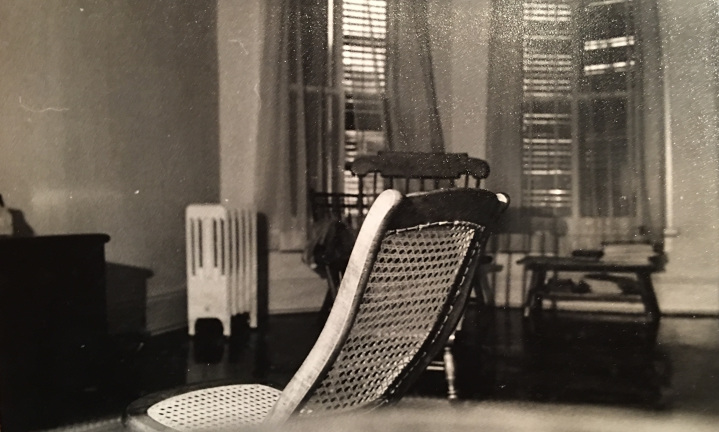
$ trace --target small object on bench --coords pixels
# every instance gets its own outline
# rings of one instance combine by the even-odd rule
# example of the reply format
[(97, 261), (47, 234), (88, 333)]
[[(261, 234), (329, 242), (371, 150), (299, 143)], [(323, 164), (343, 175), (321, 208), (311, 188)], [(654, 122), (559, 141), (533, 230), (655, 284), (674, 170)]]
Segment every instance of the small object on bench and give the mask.
[(9, 209), (5, 207), (2, 195), (0, 193), (0, 236), (12, 236), (14, 231), (13, 226), (13, 220), (12, 215)]
[(597, 260), (601, 259), (603, 255), (603, 251), (600, 249), (581, 249), (572, 251), (572, 257), (590, 260)]

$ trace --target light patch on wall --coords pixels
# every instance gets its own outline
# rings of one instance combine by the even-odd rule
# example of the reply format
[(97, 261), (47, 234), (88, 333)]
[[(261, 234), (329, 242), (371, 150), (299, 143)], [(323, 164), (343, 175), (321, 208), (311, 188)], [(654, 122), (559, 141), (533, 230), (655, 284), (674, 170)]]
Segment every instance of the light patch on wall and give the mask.
[[(47, 188), (33, 190), (31, 201), (34, 208), (40, 208), (53, 207), (67, 204), (68, 200), (81, 201), (97, 201), (120, 200), (123, 198), (123, 194), (118, 191), (105, 188), (94, 188), (83, 188), (45, 189)], [(133, 193), (138, 193), (138, 190)]]
[(60, 188), (56, 189), (44, 188), (36, 188), (32, 191), (30, 208), (26, 209), (29, 223), (36, 230), (38, 234), (53, 233), (84, 232), (92, 230), (93, 221), (103, 218), (102, 214), (86, 212), (79, 213), (87, 215), (82, 227), (72, 222), (78, 220), (78, 209), (95, 209), (100, 208), (104, 209), (103, 214), (121, 211), (123, 204), (123, 194), (119, 191), (105, 188), (89, 187), (86, 188)]

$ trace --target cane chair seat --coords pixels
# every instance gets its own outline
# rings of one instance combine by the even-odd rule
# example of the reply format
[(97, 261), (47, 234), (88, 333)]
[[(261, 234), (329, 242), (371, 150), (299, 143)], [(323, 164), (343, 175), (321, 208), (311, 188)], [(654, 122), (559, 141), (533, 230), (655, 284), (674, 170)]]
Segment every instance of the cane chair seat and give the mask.
[(262, 422), (275, 404), (280, 395), (281, 391), (268, 386), (256, 384), (243, 384), (241, 385), (226, 385), (202, 389), (180, 394), (161, 401), (151, 406), (147, 412), (148, 416), (159, 423), (179, 431), (214, 431), (246, 424), (257, 424)]
[(283, 423), (293, 415), (308, 416), (371, 409), (397, 401), (441, 350), (457, 324), (471, 288), (472, 278), (492, 227), (509, 202), (506, 196), (476, 189), (452, 189), (404, 196), (394, 189), (383, 192), (372, 206), (359, 233), (335, 301), (319, 338), (300, 368), (282, 391), (260, 385), (235, 385), (175, 390), (159, 395), (149, 395), (130, 405), (125, 416), (125, 425), (139, 431), (156, 430), (225, 430), (248, 424)]

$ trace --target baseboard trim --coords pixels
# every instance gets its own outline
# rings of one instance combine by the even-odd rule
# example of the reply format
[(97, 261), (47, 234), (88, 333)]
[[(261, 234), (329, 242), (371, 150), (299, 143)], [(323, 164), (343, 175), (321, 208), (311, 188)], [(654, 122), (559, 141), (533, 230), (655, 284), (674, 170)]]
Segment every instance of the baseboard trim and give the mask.
[(705, 278), (666, 274), (659, 273), (652, 276), (654, 286), (659, 303), (660, 309), (664, 315), (679, 316), (719, 316), (719, 281), (712, 278)]
[(662, 317), (681, 318), (719, 318), (719, 312), (709, 311), (696, 311), (692, 312), (688, 311), (684, 312), (680, 311), (676, 311), (674, 312), (670, 312), (662, 313)]
[(270, 315), (284, 315), (295, 314), (316, 313), (321, 310), (321, 307), (309, 307), (307, 308), (279, 308), (268, 311)]
[[(719, 318), (719, 313), (712, 311), (669, 311), (667, 312), (661, 312), (661, 317), (674, 318), (687, 318), (708, 319)], [(513, 306), (497, 305), (493, 309), (508, 311), (513, 311), (511, 310), (519, 311), (523, 309), (521, 306)], [(585, 313), (591, 313), (590, 311)]]

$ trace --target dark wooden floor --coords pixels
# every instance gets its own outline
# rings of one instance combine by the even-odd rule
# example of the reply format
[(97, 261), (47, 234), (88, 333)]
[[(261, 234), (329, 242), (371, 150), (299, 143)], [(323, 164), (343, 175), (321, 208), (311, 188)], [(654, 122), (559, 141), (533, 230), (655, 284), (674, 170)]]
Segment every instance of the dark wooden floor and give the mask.
[[(648, 410), (667, 410), (719, 414), (719, 321), (715, 318), (663, 318), (656, 347), (641, 343), (630, 333), (618, 338), (616, 329), (600, 327), (590, 338), (585, 334), (578, 340), (533, 344), (523, 336), (520, 311), (514, 310), (481, 311), (470, 306), (454, 348), (458, 369), (458, 384), (461, 397), (465, 400), (536, 401), (635, 407)], [(211, 321), (201, 323), (194, 339), (187, 336), (186, 331), (178, 331), (150, 338), (133, 335), (116, 336), (105, 345), (101, 363), (92, 366), (101, 378), (70, 394), (58, 394), (51, 398), (53, 406), (45, 410), (46, 427), (118, 416), (129, 402), (140, 395), (188, 383), (230, 379), (240, 383), (260, 382), (282, 388), (300, 365), (319, 333), (323, 321), (317, 314), (272, 315), (261, 330), (248, 330), (241, 316), (235, 321), (231, 339), (225, 340), (219, 333), (218, 323)], [(427, 372), (412, 392), (417, 395), (443, 398), (446, 387), (442, 372)], [(80, 376), (88, 370), (84, 363), (67, 372), (69, 376)]]

